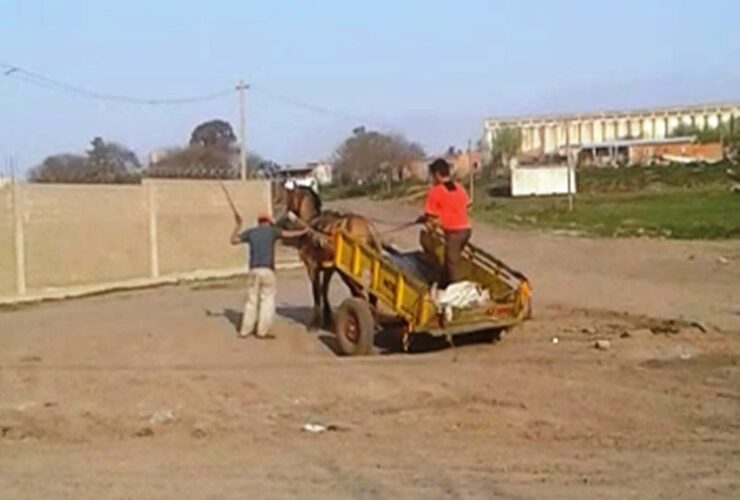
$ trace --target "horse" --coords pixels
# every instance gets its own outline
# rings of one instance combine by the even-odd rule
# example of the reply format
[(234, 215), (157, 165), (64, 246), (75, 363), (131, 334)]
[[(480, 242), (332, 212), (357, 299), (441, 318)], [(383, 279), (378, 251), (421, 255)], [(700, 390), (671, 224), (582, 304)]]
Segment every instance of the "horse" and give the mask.
[[(328, 296), (330, 282), (335, 270), (334, 265), (334, 236), (343, 229), (355, 240), (380, 250), (381, 242), (377, 236), (378, 232), (367, 218), (357, 214), (323, 210), (323, 205), (319, 195), (308, 186), (296, 186), (286, 192), (286, 213), (298, 219), (298, 224), (309, 228), (309, 232), (297, 241), (299, 256), (307, 271), (311, 284), (313, 299), (313, 314), (310, 324), (311, 329), (320, 326), (327, 328), (331, 326), (332, 314)], [(366, 296), (360, 285), (341, 274), (340, 276), (354, 298)]]

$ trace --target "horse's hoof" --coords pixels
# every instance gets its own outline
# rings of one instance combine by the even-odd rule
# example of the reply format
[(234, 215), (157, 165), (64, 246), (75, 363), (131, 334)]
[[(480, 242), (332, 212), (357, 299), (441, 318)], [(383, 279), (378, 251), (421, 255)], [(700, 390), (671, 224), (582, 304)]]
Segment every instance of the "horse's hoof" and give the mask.
[(308, 330), (311, 331), (316, 331), (320, 328), (321, 324), (321, 320), (317, 317), (315, 317), (309, 322), (308, 326)]

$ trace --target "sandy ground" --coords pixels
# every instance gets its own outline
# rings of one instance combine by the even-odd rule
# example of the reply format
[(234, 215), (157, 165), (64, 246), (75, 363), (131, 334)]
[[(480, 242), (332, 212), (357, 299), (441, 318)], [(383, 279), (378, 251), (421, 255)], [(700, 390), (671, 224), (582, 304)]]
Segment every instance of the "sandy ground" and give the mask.
[[(219, 498), (740, 498), (740, 245), (633, 240), (593, 240), (477, 227), (474, 239), (532, 277), (536, 300), (536, 318), (496, 341), (469, 339), (453, 350), (419, 342), (413, 354), (380, 354), (393, 345), (381, 343), (378, 355), (361, 358), (337, 357), (330, 333), (306, 331), (308, 286), (301, 270), (280, 273), (277, 340), (238, 339), (234, 336), (243, 294), (241, 281), (215, 282), (116, 294), (0, 311), (0, 498)], [(387, 221), (408, 219), (415, 212), (407, 207), (358, 201), (341, 205)], [(309, 421), (332, 426), (330, 431), (314, 434), (300, 430)], [(400, 244), (414, 244), (414, 232), (390, 235)], [(598, 338), (612, 342), (607, 351), (592, 348)], [(332, 292), (337, 303), (345, 293), (338, 280)], [(707, 332), (689, 324), (697, 320)]]

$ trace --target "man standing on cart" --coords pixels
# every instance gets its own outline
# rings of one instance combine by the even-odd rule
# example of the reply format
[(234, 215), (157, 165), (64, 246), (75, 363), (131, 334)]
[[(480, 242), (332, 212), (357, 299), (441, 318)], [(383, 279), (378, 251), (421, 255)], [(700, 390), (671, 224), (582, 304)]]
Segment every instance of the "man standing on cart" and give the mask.
[(445, 241), (444, 250), (444, 259), (445, 275), (441, 284), (443, 287), (463, 279), (461, 266), (463, 249), (469, 240), (472, 233), (468, 216), (469, 198), (463, 186), (451, 178), (451, 165), (445, 160), (440, 158), (432, 162), (428, 167), (434, 183), (428, 192), (425, 204), (424, 214), (417, 219), (416, 223), (424, 223), (429, 226), (439, 224), (443, 232)]

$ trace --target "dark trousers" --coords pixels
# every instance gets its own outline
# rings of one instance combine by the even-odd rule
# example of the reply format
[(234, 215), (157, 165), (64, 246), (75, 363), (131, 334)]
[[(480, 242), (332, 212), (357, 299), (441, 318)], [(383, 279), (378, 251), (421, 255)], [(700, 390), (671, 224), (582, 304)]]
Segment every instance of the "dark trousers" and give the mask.
[(445, 281), (444, 286), (463, 280), (462, 269), (462, 252), (465, 246), (471, 237), (472, 231), (469, 229), (444, 231), (445, 241)]

